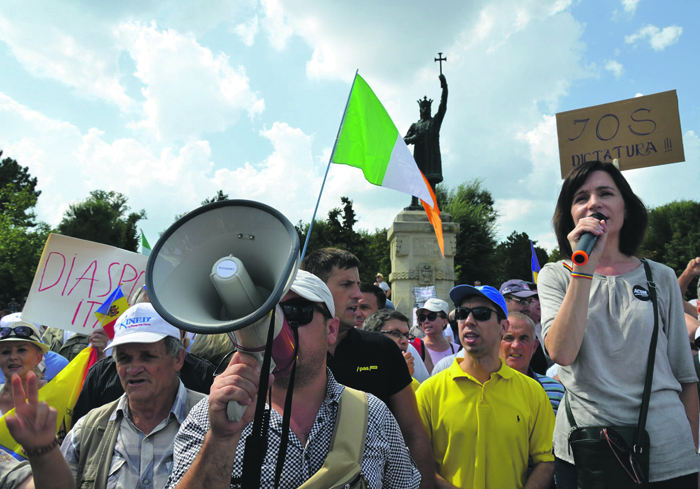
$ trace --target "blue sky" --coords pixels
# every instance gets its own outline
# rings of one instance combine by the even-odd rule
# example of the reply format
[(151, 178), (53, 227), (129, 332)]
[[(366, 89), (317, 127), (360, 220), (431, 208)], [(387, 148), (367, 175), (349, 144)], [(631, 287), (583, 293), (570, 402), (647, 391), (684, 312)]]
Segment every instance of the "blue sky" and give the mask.
[[(560, 184), (555, 113), (673, 89), (677, 89), (687, 162), (624, 172), (635, 190), (649, 206), (696, 197), (700, 174), (700, 96), (697, 89), (700, 4), (696, 2), (532, 0), (458, 1), (429, 5), (419, 2), (237, 0), (92, 2), (84, 0), (54, 2), (4, 0), (0, 8), (0, 149), (29, 169), (40, 181), (39, 218), (56, 226), (70, 203), (84, 199), (92, 189), (116, 190), (127, 195), (132, 208), (148, 211), (142, 227), (152, 242), (180, 215), (222, 189), (232, 197), (256, 200), (272, 205), (294, 222), (310, 219), (355, 70), (359, 69), (384, 104), (403, 135), (418, 116), (417, 98), (439, 99), (438, 65), (432, 61), (440, 50), (449, 59), (443, 68), (451, 91), (441, 136), (445, 182), (451, 186), (478, 177), (493, 194), (500, 213), (498, 237), (524, 231), (550, 251), (556, 243), (550, 223)], [(319, 209), (321, 218), (346, 195), (354, 201), (362, 228), (388, 227), (410, 197), (366, 183), (358, 169), (333, 165)]]

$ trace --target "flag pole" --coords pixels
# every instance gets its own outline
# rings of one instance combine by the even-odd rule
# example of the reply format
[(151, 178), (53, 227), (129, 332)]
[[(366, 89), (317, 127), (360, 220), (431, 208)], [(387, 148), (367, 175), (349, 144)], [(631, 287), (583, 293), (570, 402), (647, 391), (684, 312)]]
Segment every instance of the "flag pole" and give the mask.
[(359, 70), (356, 71), (351, 88), (346, 104), (333, 147), (325, 173), (314, 211), (300, 259), (303, 260), (305, 256), (309, 242), (314, 222), (327, 177), (337, 145), (340, 134), (341, 134), (352, 92)]

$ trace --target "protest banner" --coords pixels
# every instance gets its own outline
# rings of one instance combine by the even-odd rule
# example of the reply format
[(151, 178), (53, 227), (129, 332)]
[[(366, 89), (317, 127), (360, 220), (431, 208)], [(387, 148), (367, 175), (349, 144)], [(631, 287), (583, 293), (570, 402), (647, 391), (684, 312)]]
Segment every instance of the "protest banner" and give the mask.
[(676, 90), (654, 94), (556, 114), (561, 173), (564, 179), (573, 168), (587, 161), (613, 162), (614, 158), (618, 160), (620, 170), (625, 170), (685, 161)]
[(148, 258), (141, 254), (131, 252), (111, 246), (55, 234), (51, 234), (46, 243), (22, 315), (23, 319), (34, 323), (90, 335), (99, 322), (94, 313), (106, 299), (121, 283), (124, 294), (128, 297), (145, 283), (145, 271)]

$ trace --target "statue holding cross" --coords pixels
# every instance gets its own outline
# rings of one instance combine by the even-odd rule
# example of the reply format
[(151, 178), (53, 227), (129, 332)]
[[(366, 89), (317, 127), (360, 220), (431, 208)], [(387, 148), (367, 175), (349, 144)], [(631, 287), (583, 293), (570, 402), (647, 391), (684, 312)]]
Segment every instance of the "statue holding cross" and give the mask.
[[(434, 60), (440, 63), (440, 79), (442, 91), (440, 104), (435, 115), (431, 118), (431, 109), (432, 99), (425, 97), (417, 101), (420, 108), (420, 120), (411, 125), (404, 138), (406, 144), (414, 144), (414, 158), (419, 168), (426, 178), (434, 191), (436, 184), (443, 181), (440, 147), (439, 142), (439, 133), (446, 110), (448, 91), (446, 79), (442, 72), (442, 62), (448, 60), (439, 53), (439, 57)], [(409, 210), (422, 209), (417, 198), (413, 197)]]

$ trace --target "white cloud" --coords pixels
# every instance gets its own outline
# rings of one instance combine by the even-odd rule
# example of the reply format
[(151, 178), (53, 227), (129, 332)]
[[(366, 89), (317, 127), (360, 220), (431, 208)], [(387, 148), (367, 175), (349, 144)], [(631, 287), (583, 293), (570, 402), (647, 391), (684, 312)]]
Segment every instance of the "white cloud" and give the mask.
[(636, 12), (637, 7), (641, 0), (622, 0), (622, 4), (625, 12), (626, 12), (632, 15)]
[[(75, 90), (76, 94), (85, 97), (94, 97), (105, 100), (117, 106), (125, 112), (134, 109), (134, 102), (126, 93), (120, 81), (120, 75), (117, 62), (119, 50), (114, 44), (114, 39), (107, 25), (94, 19), (85, 19), (85, 24), (73, 32), (67, 32), (53, 25), (50, 19), (54, 9), (50, 6), (38, 12), (33, 9), (13, 9), (11, 5), (5, 4), (0, 9), (0, 40), (7, 44), (12, 54), (27, 71), (37, 77), (55, 80)], [(70, 18), (73, 13), (69, 7), (63, 15)], [(85, 17), (76, 12), (79, 17)]]
[(249, 47), (253, 45), (256, 37), (259, 31), (259, 27), (258, 16), (256, 15), (247, 21), (247, 22), (236, 25), (233, 29), (235, 33), (239, 35), (244, 44)]
[(613, 74), (616, 79), (620, 79), (620, 78), (624, 72), (624, 68), (622, 64), (615, 60), (609, 60), (605, 65), (605, 69)]
[(656, 26), (650, 24), (640, 29), (635, 33), (629, 36), (625, 36), (625, 42), (629, 44), (635, 44), (640, 41), (647, 40), (654, 51), (661, 51), (670, 46), (677, 43), (683, 31), (682, 27), (675, 25), (669, 26), (662, 29)]
[(145, 118), (131, 125), (131, 127), (145, 130), (161, 141), (186, 140), (196, 139), (206, 132), (222, 131), (234, 123), (242, 111), (252, 117), (264, 111), (264, 100), (251, 91), (244, 67), (232, 67), (228, 56), (222, 53), (215, 55), (211, 50), (200, 45), (191, 34), (184, 35), (169, 29), (159, 30), (155, 24), (144, 26), (135, 22), (120, 24), (117, 30), (119, 38), (137, 65), (135, 76), (147, 86), (141, 91), (146, 99), (144, 106)]
[(283, 6), (281, 0), (260, 0), (265, 15), (262, 21), (262, 25), (268, 36), (268, 39), (275, 49), (281, 50), (285, 47), (288, 40), (294, 33), (294, 29), (289, 23)]

